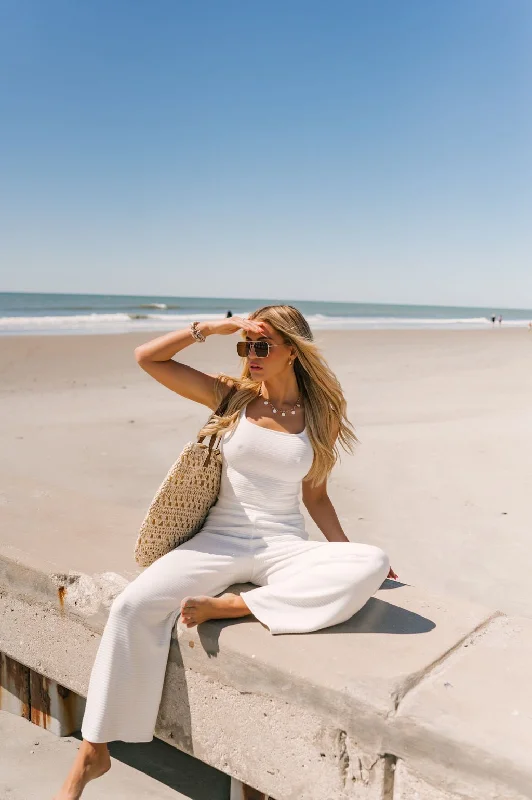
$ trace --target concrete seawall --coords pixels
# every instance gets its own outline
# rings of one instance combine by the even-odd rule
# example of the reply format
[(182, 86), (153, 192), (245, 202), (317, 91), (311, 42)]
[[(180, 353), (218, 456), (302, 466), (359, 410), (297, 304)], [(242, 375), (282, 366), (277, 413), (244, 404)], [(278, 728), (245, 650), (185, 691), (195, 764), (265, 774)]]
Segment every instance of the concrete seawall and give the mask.
[[(528, 682), (532, 669), (532, 622), (480, 606), (423, 593), (411, 586), (387, 580), (363, 610), (346, 623), (312, 634), (273, 637), (254, 619), (205, 623), (196, 630), (177, 626), (173, 637), (156, 734), (162, 739), (278, 800), (523, 800), (532, 798), (532, 693)], [(93, 576), (60, 572), (49, 563), (44, 569), (11, 548), (0, 550), (0, 652), (77, 694), (85, 697), (91, 667), (111, 602), (128, 580), (112, 572)], [(7, 679), (4, 669), (0, 676), (4, 690)]]

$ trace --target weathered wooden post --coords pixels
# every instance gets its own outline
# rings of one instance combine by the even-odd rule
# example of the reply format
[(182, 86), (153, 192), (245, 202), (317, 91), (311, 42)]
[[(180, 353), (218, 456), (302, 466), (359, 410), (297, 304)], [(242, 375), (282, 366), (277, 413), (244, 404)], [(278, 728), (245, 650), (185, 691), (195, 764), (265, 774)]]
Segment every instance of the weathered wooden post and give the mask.
[(32, 721), (36, 725), (46, 729), (58, 736), (67, 736), (80, 729), (85, 705), (84, 699), (56, 682), (39, 674), (0, 652), (0, 709)]

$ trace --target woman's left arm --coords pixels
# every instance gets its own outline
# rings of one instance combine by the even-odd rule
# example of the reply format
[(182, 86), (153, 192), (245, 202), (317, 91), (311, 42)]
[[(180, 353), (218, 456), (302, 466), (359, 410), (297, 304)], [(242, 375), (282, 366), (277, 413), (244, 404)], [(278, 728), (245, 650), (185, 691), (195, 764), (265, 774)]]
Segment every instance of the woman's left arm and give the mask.
[[(327, 486), (326, 481), (316, 487), (312, 488), (307, 481), (302, 481), (302, 500), (311, 517), (329, 542), (350, 542), (344, 533), (333, 505), (327, 493)], [(391, 566), (387, 577), (396, 580), (398, 577)]]
[(307, 481), (303, 481), (302, 488), (302, 500), (311, 517), (329, 542), (349, 542), (344, 533), (333, 505), (327, 493), (326, 481), (319, 486), (311, 488)]

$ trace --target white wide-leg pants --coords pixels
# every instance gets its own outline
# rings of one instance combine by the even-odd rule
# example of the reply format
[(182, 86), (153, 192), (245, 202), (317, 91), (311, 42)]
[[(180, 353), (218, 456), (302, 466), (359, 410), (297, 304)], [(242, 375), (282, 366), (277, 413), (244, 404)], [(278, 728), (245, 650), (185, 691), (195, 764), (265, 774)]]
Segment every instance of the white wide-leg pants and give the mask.
[(290, 533), (244, 537), (201, 531), (196, 536), (155, 562), (126, 587), (113, 603), (92, 671), (82, 731), (83, 738), (94, 743), (114, 741), (144, 742), (152, 740), (162, 692), (172, 630), (180, 611), (181, 600), (190, 595), (219, 595), (233, 583), (250, 582), (257, 586), (241, 595), (254, 616), (274, 634), (311, 632), (343, 622), (362, 608), (383, 582), (389, 571), (389, 558), (377, 547), (368, 544), (315, 542)]

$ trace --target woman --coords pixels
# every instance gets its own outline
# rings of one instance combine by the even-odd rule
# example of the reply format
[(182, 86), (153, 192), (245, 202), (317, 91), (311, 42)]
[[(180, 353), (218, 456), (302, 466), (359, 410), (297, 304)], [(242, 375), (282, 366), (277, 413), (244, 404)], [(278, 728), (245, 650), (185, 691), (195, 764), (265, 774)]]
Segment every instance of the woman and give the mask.
[[(88, 780), (98, 777), (111, 768), (107, 741), (145, 742), (152, 739), (161, 696), (172, 629), (179, 614), (187, 628), (213, 618), (235, 618), (252, 614), (274, 634), (311, 632), (345, 621), (362, 608), (387, 576), (396, 578), (385, 553), (373, 545), (349, 543), (325, 489), (327, 478), (338, 457), (337, 440), (350, 451), (357, 439), (345, 415), (346, 403), (339, 383), (320, 354), (304, 316), (291, 305), (264, 306), (245, 319), (237, 316), (218, 321), (193, 323), (191, 327), (156, 338), (134, 350), (139, 365), (164, 386), (215, 411), (226, 396), (230, 400), (224, 417), (214, 414), (200, 434), (223, 433), (220, 446), (223, 455), (220, 493), (199, 534), (158, 560), (136, 578), (113, 603), (92, 673), (82, 729), (83, 741), (71, 771), (56, 800), (78, 800)], [(229, 335), (241, 330), (244, 338), (236, 346), (245, 363), (240, 378), (207, 374), (173, 360), (173, 355), (213, 334)], [(299, 504), (299, 490), (306, 507), (328, 542), (308, 541)], [(247, 581), (257, 586), (239, 595), (223, 592), (229, 585)]]

